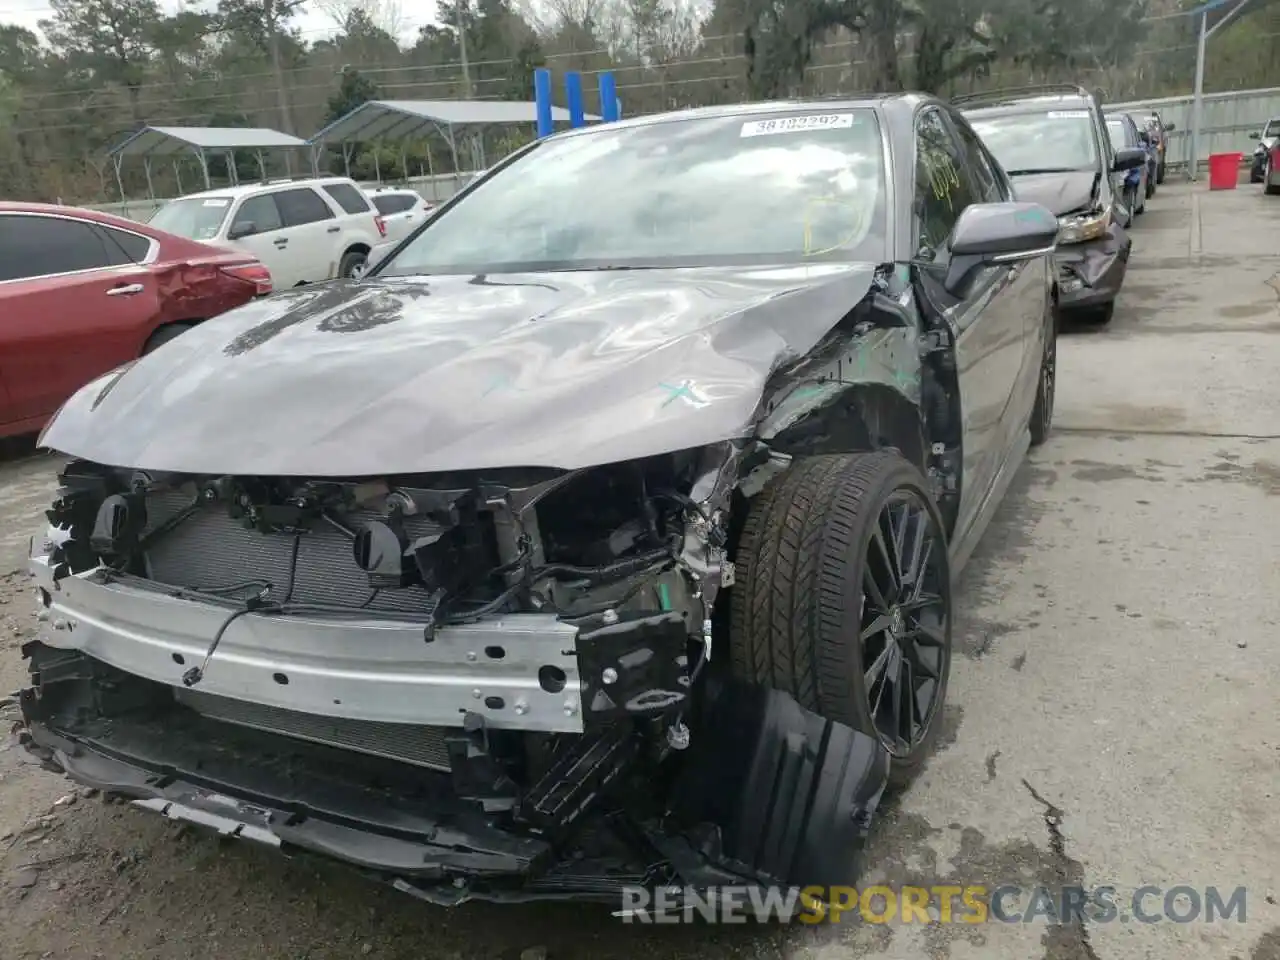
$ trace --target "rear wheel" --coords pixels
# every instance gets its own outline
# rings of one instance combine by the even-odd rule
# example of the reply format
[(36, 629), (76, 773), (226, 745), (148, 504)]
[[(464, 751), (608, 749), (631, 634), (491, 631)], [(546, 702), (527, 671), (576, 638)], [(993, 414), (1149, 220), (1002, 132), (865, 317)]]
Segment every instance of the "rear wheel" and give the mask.
[(193, 326), (190, 324), (169, 324), (154, 331), (144, 346), (142, 352), (144, 356), (150, 353), (189, 330)]
[(923, 475), (896, 452), (813, 457), (800, 461), (753, 500), (735, 555), (738, 579), (731, 592), (730, 654), (734, 674), (791, 694), (805, 708), (877, 738), (892, 755), (890, 783), (902, 787), (919, 772), (938, 733), (951, 659), (951, 584), (944, 527)]
[(340, 262), (338, 273), (339, 277), (345, 279), (358, 279), (365, 271), (367, 263), (367, 253), (355, 250), (351, 250), (344, 254)]
[(1053, 414), (1056, 382), (1056, 349), (1057, 333), (1056, 312), (1050, 302), (1046, 319), (1046, 339), (1036, 396), (1030, 423), (1031, 442), (1033, 446), (1042, 445), (1048, 438), (1051, 428)]

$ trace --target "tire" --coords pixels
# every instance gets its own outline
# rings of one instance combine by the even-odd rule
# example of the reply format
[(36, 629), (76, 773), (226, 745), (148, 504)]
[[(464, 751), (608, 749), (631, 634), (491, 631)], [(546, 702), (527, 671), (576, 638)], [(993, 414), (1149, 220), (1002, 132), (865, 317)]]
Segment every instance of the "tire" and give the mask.
[(1146, 182), (1145, 191), (1145, 198), (1150, 199), (1156, 194), (1156, 181), (1153, 175), (1149, 175)]
[(366, 253), (356, 250), (349, 250), (342, 256), (338, 270), (338, 278), (343, 279), (351, 279), (356, 278), (356, 270), (362, 271), (367, 261), (368, 257)]
[(1158, 185), (1163, 185), (1166, 177), (1166, 167), (1163, 161), (1158, 164), (1157, 171), (1156, 181)]
[(1056, 390), (1056, 361), (1057, 327), (1056, 311), (1051, 301), (1047, 307), (1048, 313), (1045, 322), (1048, 328), (1036, 396), (1029, 426), (1032, 446), (1040, 446), (1046, 442), (1051, 430)]
[(1100, 307), (1096, 308), (1088, 313), (1088, 318), (1095, 324), (1099, 326), (1104, 326), (1110, 324), (1114, 315), (1115, 305), (1115, 301), (1113, 300)]
[[(730, 661), (734, 675), (789, 693), (806, 709), (877, 738), (891, 753), (889, 784), (902, 788), (919, 773), (938, 734), (951, 660), (951, 587), (944, 526), (921, 473), (897, 452), (881, 451), (861, 454), (822, 456), (800, 460), (752, 501), (735, 553), (737, 582), (730, 592)], [(927, 544), (915, 575), (890, 577), (886, 557), (898, 555), (894, 543), (909, 541)], [(890, 710), (894, 690), (916, 690), (909, 723), (896, 727)], [(918, 687), (911, 670), (921, 670)], [(868, 683), (867, 670), (880, 670)]]
[(1128, 217), (1124, 228), (1129, 229), (1133, 226), (1137, 213), (1137, 189), (1136, 185), (1132, 187), (1126, 187), (1124, 193), (1126, 207), (1128, 211)]
[(191, 329), (193, 325), (189, 324), (170, 324), (161, 327), (154, 331), (145, 344), (142, 351), (143, 356), (149, 354), (165, 344)]

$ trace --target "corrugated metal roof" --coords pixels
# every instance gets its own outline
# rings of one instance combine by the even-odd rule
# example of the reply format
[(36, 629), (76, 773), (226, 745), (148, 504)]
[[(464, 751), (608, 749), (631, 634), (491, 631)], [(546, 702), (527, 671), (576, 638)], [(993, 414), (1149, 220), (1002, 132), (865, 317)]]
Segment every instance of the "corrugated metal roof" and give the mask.
[(148, 126), (134, 133), (108, 151), (108, 156), (169, 156), (193, 149), (216, 150), (245, 149), (273, 149), (306, 147), (308, 141), (268, 128), (194, 127), (158, 127)]
[[(444, 132), (451, 128), (476, 127), (536, 123), (536, 104), (531, 102), (485, 100), (428, 101), (368, 101), (315, 134), (309, 142), (365, 142), (373, 140), (415, 139), (435, 129)], [(566, 109), (552, 106), (553, 122), (569, 123), (569, 114)], [(584, 119), (598, 122), (599, 116), (587, 114)]]

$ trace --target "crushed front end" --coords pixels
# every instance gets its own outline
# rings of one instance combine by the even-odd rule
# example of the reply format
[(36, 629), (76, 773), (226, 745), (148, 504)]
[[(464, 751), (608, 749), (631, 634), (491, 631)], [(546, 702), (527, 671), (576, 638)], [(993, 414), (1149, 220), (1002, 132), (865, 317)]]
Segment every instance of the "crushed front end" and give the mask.
[(1066, 309), (1084, 309), (1098, 307), (1114, 302), (1123, 284), (1133, 242), (1125, 229), (1111, 219), (1110, 208), (1100, 212), (1074, 214), (1060, 218), (1060, 238), (1054, 254), (1060, 308)]
[(30, 565), (40, 606), (41, 636), (25, 648), (32, 684), (21, 696), (28, 748), (53, 768), (154, 811), (279, 848), (334, 857), (433, 902), (580, 897), (616, 902), (626, 886), (833, 885), (850, 883), (887, 774), (887, 755), (878, 741), (801, 709), (790, 697), (730, 679), (713, 641), (723, 629), (717, 599), (733, 582), (726, 551), (730, 499), (760, 459), (729, 443), (705, 449), (576, 471), (535, 470), (354, 480), (155, 474), (74, 461), (63, 471), (44, 542), (33, 542)]

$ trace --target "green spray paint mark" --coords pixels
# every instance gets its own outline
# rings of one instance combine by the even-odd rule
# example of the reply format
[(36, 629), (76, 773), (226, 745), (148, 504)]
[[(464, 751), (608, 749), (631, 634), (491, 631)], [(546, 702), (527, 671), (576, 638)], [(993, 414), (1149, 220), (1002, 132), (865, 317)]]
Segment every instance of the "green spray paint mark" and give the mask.
[(665, 583), (661, 583), (658, 587), (660, 609), (664, 611), (669, 611), (671, 607), (669, 591), (669, 586)]

